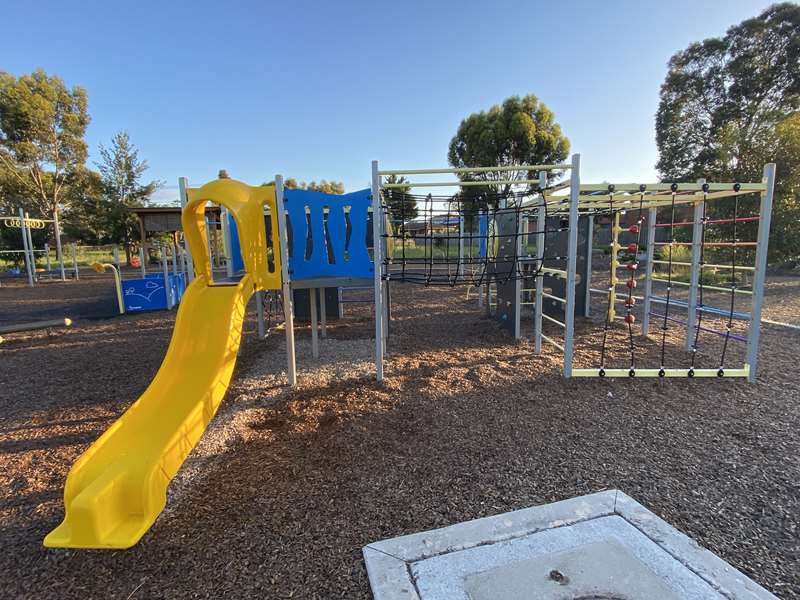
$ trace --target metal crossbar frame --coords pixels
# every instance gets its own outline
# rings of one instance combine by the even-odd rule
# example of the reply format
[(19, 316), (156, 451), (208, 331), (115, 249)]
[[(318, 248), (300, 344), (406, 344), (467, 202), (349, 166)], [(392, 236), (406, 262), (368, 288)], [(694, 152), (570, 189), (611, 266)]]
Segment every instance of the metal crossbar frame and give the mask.
[[(639, 377), (744, 377), (751, 381), (755, 379), (761, 308), (763, 301), (763, 288), (775, 175), (775, 164), (765, 165), (762, 182), (735, 184), (698, 182), (676, 184), (646, 184), (642, 207), (648, 209), (644, 309), (641, 334), (648, 335), (652, 302), (664, 303), (663, 298), (653, 295), (652, 282), (672, 284), (689, 288), (689, 299), (681, 305), (688, 311), (686, 326), (686, 347), (691, 350), (693, 345), (693, 333), (704, 328), (699, 325), (698, 313), (708, 313), (749, 321), (747, 337), (748, 345), (746, 362), (743, 368), (693, 369), (632, 369), (599, 369), (573, 369), (573, 376)], [(734, 283), (730, 288), (704, 284), (701, 275), (704, 269), (729, 269), (733, 267), (703, 260), (701, 247), (717, 247), (728, 248), (753, 247), (756, 251), (755, 265), (735, 265), (734, 271), (748, 271), (753, 273), (752, 289), (739, 289)], [(593, 184), (581, 186), (581, 209), (593, 214), (618, 214), (618, 210), (607, 211), (608, 193), (632, 192), (630, 196), (618, 196), (619, 209), (634, 210), (636, 192), (642, 193), (639, 184)], [(714, 219), (704, 218), (703, 202), (755, 193), (761, 196), (759, 215)], [(704, 227), (723, 224), (758, 221), (759, 225), (757, 239), (752, 241), (706, 242), (702, 238)], [(726, 294), (752, 296), (750, 315), (716, 308), (699, 302), (698, 294), (700, 290), (718, 291)], [(693, 205), (692, 220), (668, 223), (656, 223), (657, 208), (672, 205)], [(656, 227), (692, 227), (692, 242), (655, 242)], [(656, 246), (690, 246), (692, 250), (690, 262), (656, 260), (654, 251)], [(653, 268), (658, 264), (690, 268), (691, 281), (687, 282), (660, 278)], [(612, 258), (618, 244), (614, 238), (617, 232), (612, 231)], [(563, 202), (563, 197), (547, 197), (555, 205)], [(602, 290), (591, 289), (593, 293), (607, 293)], [(732, 340), (742, 337), (727, 334)], [(680, 302), (672, 301), (674, 306), (681, 306)], [(616, 270), (612, 264), (612, 279)]]

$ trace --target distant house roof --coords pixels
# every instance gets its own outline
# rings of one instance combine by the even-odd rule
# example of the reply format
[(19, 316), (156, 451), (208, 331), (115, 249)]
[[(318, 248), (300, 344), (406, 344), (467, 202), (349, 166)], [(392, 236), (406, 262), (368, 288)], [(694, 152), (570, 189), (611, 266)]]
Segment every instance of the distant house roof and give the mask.
[[(154, 232), (156, 233), (182, 231), (181, 218), (181, 214), (182, 210), (180, 206), (151, 206), (149, 207), (141, 207), (129, 208), (128, 210), (139, 218), (140, 224), (140, 229), (144, 232)], [(214, 220), (218, 220), (220, 210), (218, 206), (208, 205), (205, 210), (207, 215), (211, 216)]]

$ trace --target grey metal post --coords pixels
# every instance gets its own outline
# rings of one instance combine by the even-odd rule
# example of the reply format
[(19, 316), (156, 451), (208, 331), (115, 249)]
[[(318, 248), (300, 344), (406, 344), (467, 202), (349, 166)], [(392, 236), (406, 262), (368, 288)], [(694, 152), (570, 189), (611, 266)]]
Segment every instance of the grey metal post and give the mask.
[(30, 217), (27, 211), (24, 215), (23, 223), (28, 243), (28, 249), (30, 256), (30, 260), (33, 273), (33, 278), (35, 281), (39, 281), (36, 272), (36, 266), (35, 253), (31, 230), (29, 223)]
[(142, 278), (146, 278), (146, 272), (145, 251), (143, 243), (140, 247), (139, 251), (140, 263), (140, 267)]
[(457, 274), (457, 278), (463, 277), (462, 268), (463, 270), (464, 252), (464, 219), (463, 206), (459, 201), (459, 240)]
[(169, 269), (166, 254), (166, 247), (162, 245), (161, 252), (161, 259), (165, 291), (167, 308), (172, 309), (174, 305), (174, 300), (172, 296), (172, 292), (169, 277)]
[[(211, 264), (212, 272), (214, 267), (218, 265), (218, 259), (215, 247), (214, 249), (215, 244), (212, 244), (212, 230), (207, 213), (204, 218), (206, 233), (207, 242), (209, 255), (209, 259)], [(216, 240), (216, 233), (213, 234)]]
[(297, 386), (296, 370), (295, 345), (293, 323), (293, 302), (291, 285), (289, 273), (288, 239), (286, 219), (286, 213), (284, 205), (283, 175), (275, 175), (275, 186), (279, 249), (281, 260), (282, 292), (287, 350), (288, 381), (290, 386)]
[[(188, 196), (187, 192), (188, 184), (188, 179), (185, 177), (179, 177), (178, 182), (181, 207), (184, 208), (188, 201)], [(188, 245), (184, 250), (187, 266), (187, 283), (192, 281), (195, 277), (193, 259), (189, 250)]]
[(119, 254), (118, 248), (115, 244), (112, 248), (113, 263), (120, 273), (120, 269)]
[[(690, 352), (694, 347), (695, 331), (697, 324), (697, 305), (701, 271), (703, 267), (700, 263), (700, 256), (702, 251), (703, 213), (705, 201), (695, 202), (693, 214), (692, 240), (690, 265), (690, 282), (687, 306), (687, 315), (685, 349)], [(701, 184), (705, 183), (705, 179), (698, 179), (696, 183)]]
[(768, 163), (763, 170), (763, 180), (766, 184), (766, 190), (761, 194), (760, 213), (755, 266), (752, 288), (753, 293), (750, 320), (750, 326), (748, 332), (747, 353), (749, 369), (748, 381), (755, 382), (757, 371), (758, 348), (759, 344), (762, 306), (763, 306), (764, 284), (767, 264), (768, 248), (776, 171), (776, 163)]
[(649, 327), (652, 292), (652, 278), (654, 266), (653, 262), (655, 255), (655, 242), (657, 211), (657, 208), (649, 208), (647, 218), (646, 264), (645, 275), (644, 298), (642, 322), (642, 335), (646, 337), (649, 333)]
[[(484, 306), (484, 296), (486, 284), (482, 283), (477, 287), (478, 301), (478, 307), (481, 308)], [(488, 213), (487, 211), (487, 238), (485, 241), (486, 252), (488, 253)], [(483, 217), (480, 211), (478, 217), (478, 232), (480, 232), (480, 223)], [(487, 270), (484, 265), (484, 270), (482, 280), (487, 278)], [(470, 247), (470, 257), (473, 258), (473, 247), (471, 242)], [(479, 236), (478, 243), (479, 249), (480, 247), (481, 240)], [(488, 264), (488, 254), (487, 255), (485, 265)], [(474, 274), (474, 263), (472, 267)]]
[(21, 231), (23, 243), (23, 249), (24, 259), (28, 280), (29, 287), (34, 287), (33, 270), (33, 263), (31, 259), (29, 246), (28, 243), (28, 239), (25, 214), (22, 208), (19, 208), (19, 214)]
[(519, 258), (522, 254), (522, 244), (523, 222), (521, 211), (517, 211), (517, 216), (515, 246), (515, 251), (517, 259), (514, 263), (515, 268), (519, 269), (519, 273), (514, 274), (514, 300), (515, 304), (514, 333), (514, 338), (517, 340), (521, 339), (521, 320), (523, 287), (523, 280), (521, 276), (522, 270), (519, 262)]
[(51, 267), (50, 254), (50, 248), (48, 243), (45, 243), (44, 246), (45, 259), (46, 267), (46, 271), (48, 272), (48, 276), (50, 276)]
[[(546, 207), (545, 209), (546, 198), (543, 191), (542, 198), (542, 204), (537, 208), (536, 235), (535, 241), (536, 245), (537, 270), (539, 271), (536, 277), (535, 284), (534, 311), (534, 349), (536, 353), (540, 353), (542, 346), (542, 325), (543, 303), (543, 275), (541, 268), (544, 262), (545, 239), (546, 217)], [(546, 174), (544, 171), (540, 173), (540, 186), (543, 190), (546, 186)]]
[(178, 269), (178, 250), (177, 245), (173, 243), (171, 246), (172, 257), (173, 269), (173, 273), (177, 276), (179, 272)]
[(326, 339), (327, 335), (326, 326), (326, 288), (320, 288), (319, 295), (320, 293), (320, 315), (321, 335), (322, 339)]
[(590, 213), (586, 216), (588, 223), (588, 232), (586, 244), (585, 269), (584, 274), (585, 289), (584, 306), (584, 317), (590, 317), (591, 295), (591, 290), (593, 250), (594, 213)]
[(572, 370), (574, 343), (575, 293), (575, 283), (577, 250), (578, 208), (580, 189), (580, 154), (575, 154), (572, 158), (572, 164), (570, 184), (569, 240), (568, 240), (566, 297), (564, 348), (564, 377), (571, 377)]
[[(55, 210), (53, 214), (54, 232), (56, 247), (56, 257), (59, 265), (61, 280), (66, 281), (65, 271), (63, 257), (61, 241), (61, 232), (59, 222), (58, 210)], [(48, 260), (49, 258), (49, 252), (48, 254)]]
[(310, 314), (311, 326), (312, 348), (312, 355), (315, 359), (319, 357), (318, 324), (317, 311), (317, 288), (310, 288), (309, 290)]
[(76, 245), (74, 242), (71, 246), (72, 261), (74, 273), (74, 278), (76, 281), (79, 280), (79, 271), (77, 259), (77, 254)]
[(378, 172), (378, 161), (374, 160), (372, 164), (372, 178), (371, 185), (373, 216), (373, 247), (374, 269), (374, 290), (376, 350), (375, 354), (376, 366), (376, 378), (379, 383), (383, 380), (384, 339), (383, 300), (382, 263), (381, 225), (380, 178)]
[(187, 261), (187, 257), (188, 253), (184, 246), (179, 242), (178, 246), (181, 265), (181, 270), (185, 275), (187, 279), (187, 283), (189, 281), (188, 276), (189, 278), (189, 270)]
[(234, 273), (232, 257), (233, 255), (230, 222), (231, 217), (228, 209), (224, 205), (221, 209), (221, 216), (223, 236), (223, 244), (225, 255), (226, 269), (227, 277), (232, 277)]

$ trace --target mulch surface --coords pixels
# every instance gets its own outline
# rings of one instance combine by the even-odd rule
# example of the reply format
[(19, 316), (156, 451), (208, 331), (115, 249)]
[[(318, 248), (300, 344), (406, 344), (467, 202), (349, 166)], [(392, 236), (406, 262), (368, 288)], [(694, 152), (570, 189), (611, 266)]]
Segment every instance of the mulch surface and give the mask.
[[(612, 488), (621, 489), (782, 598), (800, 598), (800, 378), (796, 373), (800, 332), (769, 326), (763, 330), (758, 383), (752, 385), (736, 380), (563, 380), (559, 353), (549, 346), (537, 357), (528, 341), (516, 343), (457, 289), (428, 289), (409, 285), (393, 287), (393, 323), (384, 385), (376, 385), (370, 368), (373, 324), (367, 305), (348, 305), (346, 319), (331, 325), (319, 360), (310, 359), (308, 327), (298, 327), (299, 387), (286, 389), (283, 334), (278, 330), (262, 341), (255, 337), (251, 302), (242, 354), (229, 393), (211, 427), (170, 488), (169, 506), (139, 545), (125, 552), (46, 550), (40, 540), (63, 518), (62, 489), (71, 462), (143, 391), (158, 368), (171, 335), (174, 313), (130, 315), (106, 321), (79, 321), (74, 328), (10, 335), (0, 349), (0, 594), (10, 598), (370, 598), (360, 548), (369, 542)], [(765, 315), (785, 322), (800, 315), (800, 278), (779, 278), (774, 298), (780, 314)], [(579, 321), (577, 366), (597, 366), (602, 321)], [(617, 367), (629, 360), (626, 332), (618, 325), (606, 342)], [(703, 339), (697, 366), (718, 366), (719, 342)], [(668, 364), (689, 365), (676, 332), (669, 332)], [(658, 361), (659, 344), (637, 341), (637, 361)], [(0, 292), (0, 314), (11, 302)], [(739, 348), (729, 357), (733, 364), (744, 356)]]

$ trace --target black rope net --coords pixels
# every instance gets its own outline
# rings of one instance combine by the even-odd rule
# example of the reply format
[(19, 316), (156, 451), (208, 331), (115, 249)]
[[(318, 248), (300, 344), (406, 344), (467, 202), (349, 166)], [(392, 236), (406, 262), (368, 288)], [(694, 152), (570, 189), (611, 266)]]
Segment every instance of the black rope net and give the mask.
[[(656, 214), (651, 291), (648, 317), (660, 330), (656, 338), (660, 377), (666, 377), (671, 333), (686, 335), (689, 357), (686, 363), (672, 368), (685, 368), (687, 377), (694, 376), (702, 349), (719, 352), (717, 356), (708, 355), (720, 377), (725, 375), (726, 359), (730, 357), (731, 342), (747, 343), (747, 314), (736, 309), (748, 295), (739, 295), (748, 285), (748, 277), (752, 277), (755, 260), (759, 216), (757, 194), (755, 203), (748, 204), (746, 195), (739, 195), (740, 184), (733, 184), (734, 197), (709, 201), (709, 185), (702, 185), (702, 198), (697, 222), (693, 205), (682, 203), (677, 184), (673, 184), (667, 201), (662, 204)], [(647, 196), (643, 185), (638, 194), (616, 195), (610, 185), (607, 204), (598, 206), (594, 215), (606, 217), (613, 229), (616, 216), (634, 214), (620, 230), (619, 244), (612, 231), (612, 251), (617, 253), (619, 268), (627, 273), (626, 277), (617, 279), (614, 275), (615, 261), (610, 264), (607, 304), (600, 342), (600, 366), (597, 373), (602, 377), (610, 366), (610, 343), (618, 319), (624, 324), (627, 349), (627, 368), (631, 377), (636, 377), (637, 354), (644, 350), (648, 342), (638, 340), (634, 324), (638, 318), (644, 317), (643, 296), (636, 295), (637, 287), (645, 278), (639, 263), (641, 253), (647, 252), (647, 241), (642, 239), (647, 227)], [(690, 325), (688, 297), (694, 285), (696, 316)], [(616, 302), (624, 304), (624, 315), (616, 317), (611, 305)], [(625, 286), (621, 299), (616, 286)], [(696, 266), (692, 266), (693, 252), (697, 253)]]
[[(381, 207), (386, 225), (384, 235), (386, 251), (383, 258), (383, 279), (430, 286), (483, 285), (493, 282), (502, 283), (539, 276), (545, 264), (566, 260), (566, 256), (548, 255), (548, 238), (569, 231), (567, 220), (552, 223), (557, 211), (550, 211), (542, 191), (501, 193), (465, 191), (448, 196), (413, 194), (398, 190), (382, 190)], [(542, 257), (538, 257), (537, 239), (543, 240)], [(540, 211), (544, 216), (540, 230)]]

